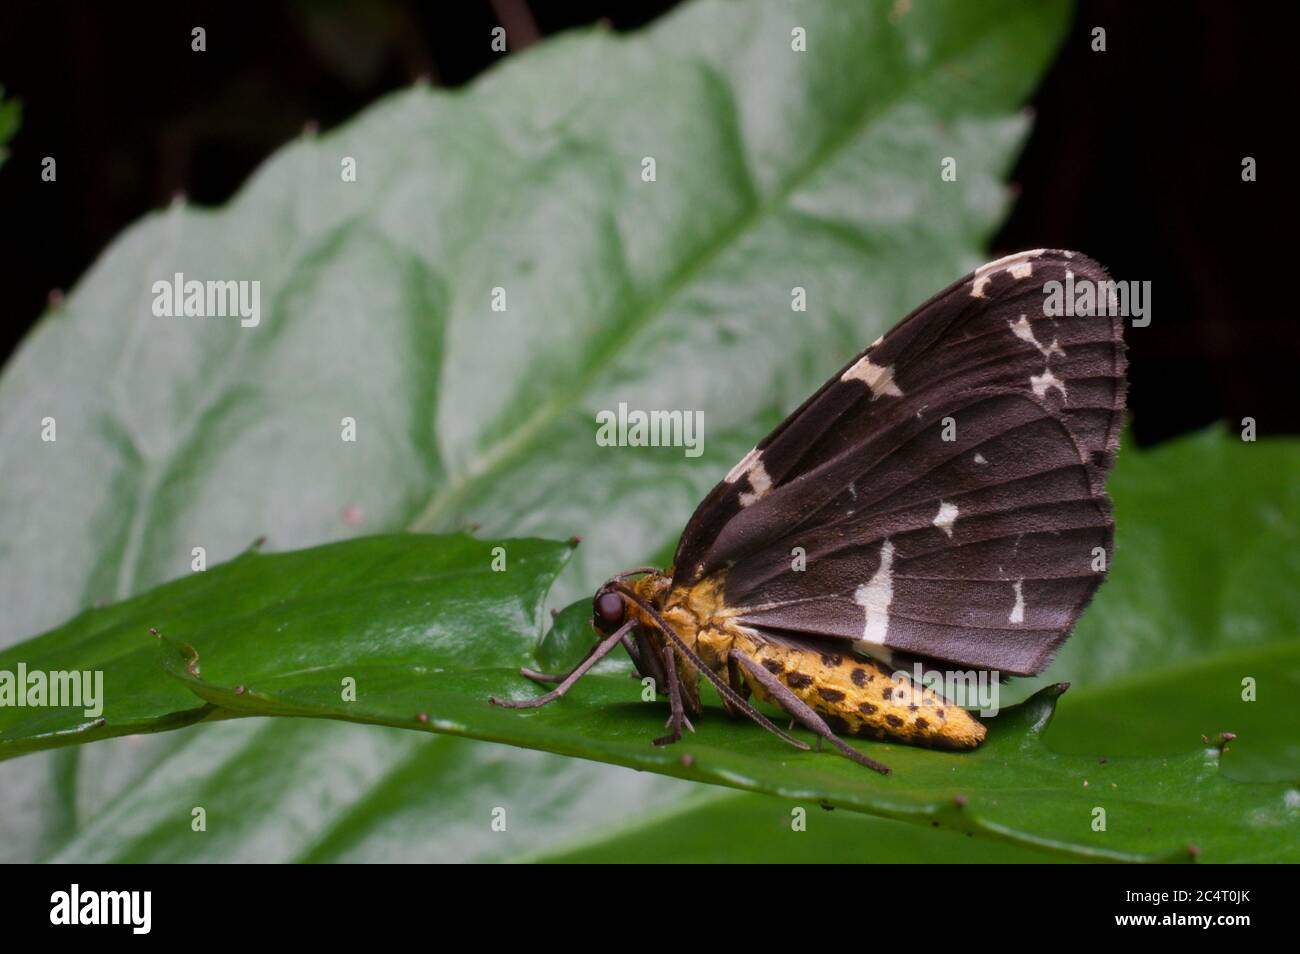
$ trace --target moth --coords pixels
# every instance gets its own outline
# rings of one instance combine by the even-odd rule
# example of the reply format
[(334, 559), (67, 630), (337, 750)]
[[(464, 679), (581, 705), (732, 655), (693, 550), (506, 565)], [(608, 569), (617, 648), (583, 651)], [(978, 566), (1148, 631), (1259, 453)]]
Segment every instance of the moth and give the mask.
[(700, 677), (714, 685), (728, 714), (747, 717), (799, 749), (810, 747), (778, 726), (750, 700), (774, 706), (849, 758), (884, 774), (890, 770), (842, 739), (849, 734), (952, 749), (974, 749), (987, 734), (979, 718), (904, 675), (915, 661), (930, 669), (987, 672), (999, 678), (1037, 674), (1048, 666), (1102, 581), (1113, 551), (1113, 518), (1104, 483), (1117, 451), (1126, 391), (1122, 318), (1106, 307), (1058, 318), (1047, 305), (1050, 289), (1091, 282), (1103, 303), (1110, 280), (1099, 264), (1076, 252), (1039, 249), (991, 261), (928, 300), (847, 364), (736, 464), (701, 502), (680, 537), (671, 569), (631, 569), (605, 581), (593, 598), (593, 624), (600, 637), (584, 661), (564, 676), (522, 670), (522, 675), (556, 687), (535, 698), (490, 701), (513, 709), (543, 706), (561, 697), (600, 659), (623, 644), (641, 676), (651, 678), (669, 700), (668, 733), (654, 744), (675, 743), (701, 712)]

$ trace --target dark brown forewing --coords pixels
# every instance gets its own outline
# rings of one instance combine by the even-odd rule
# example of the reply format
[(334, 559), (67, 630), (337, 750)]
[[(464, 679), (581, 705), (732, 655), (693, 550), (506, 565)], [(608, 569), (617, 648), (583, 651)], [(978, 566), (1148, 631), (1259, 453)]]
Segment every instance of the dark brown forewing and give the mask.
[[(707, 496), (683, 534), (675, 565), (680, 583), (723, 571), (726, 600), (757, 626), (842, 639), (876, 639), (881, 646), (975, 667), (1030, 674), (1044, 668), (1103, 577), (1094, 567), (1109, 564), (1112, 526), (1102, 484), (1117, 445), (1124, 399), (1124, 355), (1118, 316), (1044, 316), (1044, 285), (1051, 281), (1105, 281), (1104, 270), (1079, 254), (1040, 251), (1013, 256), (985, 266), (924, 304), (828, 382), (770, 435)], [(795, 570), (801, 551), (807, 568)]]

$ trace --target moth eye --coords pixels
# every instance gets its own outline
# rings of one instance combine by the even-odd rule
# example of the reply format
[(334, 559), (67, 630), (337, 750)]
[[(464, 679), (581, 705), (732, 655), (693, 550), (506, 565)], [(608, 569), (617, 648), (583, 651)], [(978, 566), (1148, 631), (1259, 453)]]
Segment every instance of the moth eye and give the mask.
[(600, 629), (606, 632), (612, 632), (623, 620), (625, 612), (625, 606), (622, 596), (609, 590), (597, 596), (594, 603), (595, 622)]

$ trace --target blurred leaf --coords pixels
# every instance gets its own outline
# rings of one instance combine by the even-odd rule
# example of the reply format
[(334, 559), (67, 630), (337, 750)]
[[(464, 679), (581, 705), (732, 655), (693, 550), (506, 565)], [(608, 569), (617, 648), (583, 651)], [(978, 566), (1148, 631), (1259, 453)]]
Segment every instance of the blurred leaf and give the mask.
[(1242, 441), (1214, 427), (1146, 451), (1123, 450), (1107, 487), (1115, 503), (1117, 534), (1112, 572), (1053, 666), (1047, 679), (1066, 679), (1079, 686), (1133, 677), (1158, 668), (1173, 667), (1238, 647), (1254, 647), (1279, 639), (1300, 639), (1300, 563), (1300, 446), (1293, 440)]
[(4, 89), (0, 85), (0, 168), (3, 167), (9, 155), (7, 144), (16, 133), (20, 125), (21, 117), (21, 106), (18, 100), (4, 100)]
[[(226, 208), (213, 212), (177, 204), (128, 230), (28, 339), (0, 378), (0, 646), (51, 627), (100, 600), (120, 600), (187, 573), (194, 546), (205, 546), (210, 565), (234, 557), (261, 534), (275, 550), (400, 529), (443, 531), (481, 523), (484, 535), (587, 539), (555, 589), (556, 606), (577, 598), (607, 573), (667, 549), (699, 497), (777, 419), (845, 360), (932, 292), (983, 259), (981, 247), (1007, 204), (1002, 178), (1027, 127), (1017, 110), (1040, 75), (1067, 21), (1065, 3), (925, 3), (898, 17), (891, 6), (771, 0), (738, 8), (718, 1), (689, 4), (642, 33), (624, 38), (598, 29), (551, 39), (454, 94), (418, 88), (387, 99), (340, 129), (281, 149)], [(207, 771), (212, 789), (265, 813), (259, 830), (328, 823), (325, 808), (352, 790), (336, 779), (310, 803), (224, 768), (222, 742), (247, 729), (229, 724), (186, 729), (186, 746), (123, 739), (13, 761), (0, 768), (0, 850), (8, 858), (45, 857), (103, 823), (105, 807), (139, 791), (168, 791), (167, 782)], [(158, 319), (150, 313), (152, 283), (181, 272), (189, 279), (259, 279), (263, 314), (256, 329), (229, 319)], [(592, 416), (623, 401), (634, 407), (705, 411), (704, 455), (688, 459), (680, 449), (598, 448)], [(299, 730), (261, 728), (259, 738), (291, 764), (310, 733), (318, 745), (397, 773), (403, 758), (352, 727), (318, 723)], [(220, 843), (230, 856), (277, 856), (277, 840)], [(118, 837), (154, 823), (144, 815), (115, 815)], [(939, 181), (942, 157), (961, 157), (959, 182)], [(792, 287), (808, 289), (808, 312), (790, 311)], [(357, 420), (357, 443), (339, 441), (341, 418)], [(58, 442), (39, 439), (44, 416), (57, 418)], [(807, 30), (809, 52), (791, 51), (793, 26)], [(340, 180), (342, 158), (357, 159), (357, 182)], [(491, 311), (492, 288), (507, 289), (507, 312)], [(643, 157), (657, 159), (657, 182), (641, 181)], [(190, 844), (188, 823), (172, 836)]]
[[(1198, 743), (1230, 732), (1235, 738), (1225, 751), (1221, 770), (1228, 777), (1245, 782), (1284, 782), (1300, 786), (1300, 735), (1295, 730), (1295, 700), (1300, 697), (1300, 640), (1293, 638), (1256, 649), (1238, 649), (1189, 664), (1157, 667), (1154, 671), (1069, 696), (1047, 740), (1058, 751), (1128, 757), (1177, 754), (1196, 747)], [(1243, 698), (1244, 680), (1250, 680), (1255, 702)]]
[[(1000, 15), (955, 4), (928, 5), (894, 23), (879, 10), (810, 2), (797, 17), (818, 43), (817, 55), (791, 53), (789, 6), (755, 4), (741, 31), (729, 4), (693, 4), (633, 40), (598, 31), (562, 36), (504, 64), (459, 95), (418, 89), (388, 99), (338, 131), (289, 145), (220, 213), (177, 204), (129, 230), (25, 343), (0, 382), (6, 455), (0, 461), (0, 580), (6, 641), (49, 627), (103, 598), (118, 599), (189, 572), (192, 547), (205, 546), (209, 564), (232, 558), (263, 534), (268, 548), (299, 547), (383, 529), (441, 530), (478, 522), (487, 536), (585, 536), (562, 602), (586, 592), (609, 571), (669, 545), (696, 501), (775, 416), (799, 401), (844, 359), (981, 257), (979, 245), (1006, 205), (1001, 178), (1027, 125), (1008, 112), (1030, 88), (1064, 20), (1062, 5), (1007, 3)], [(593, 439), (596, 411), (628, 406), (706, 410), (705, 456), (691, 459), (679, 448), (600, 448)], [(189, 278), (260, 279), (261, 324), (154, 317), (152, 284), (181, 272)], [(939, 157), (963, 156), (962, 186), (938, 180)], [(792, 286), (810, 289), (809, 312), (790, 312)], [(340, 158), (358, 159), (358, 182), (340, 182)], [(658, 182), (640, 181), (643, 156), (658, 158)], [(38, 421), (56, 417), (58, 441), (42, 441)], [(340, 441), (342, 417), (357, 419), (357, 442)], [(492, 311), (492, 288), (506, 288), (508, 311)], [(917, 175), (917, 162), (934, 160), (935, 176)]]

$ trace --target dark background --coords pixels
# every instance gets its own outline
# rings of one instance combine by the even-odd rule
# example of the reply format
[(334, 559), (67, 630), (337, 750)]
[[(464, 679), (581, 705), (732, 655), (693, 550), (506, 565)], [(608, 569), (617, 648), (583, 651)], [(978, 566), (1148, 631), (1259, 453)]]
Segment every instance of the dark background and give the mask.
[[(1260, 435), (1300, 431), (1300, 401), (1293, 396), (1300, 369), (1300, 337), (1291, 286), (1299, 278), (1281, 256), (1295, 246), (1296, 191), (1279, 132), (1297, 122), (1292, 31), (1275, 18), (1276, 5), (1220, 2), (1084, 2), (1059, 56), (1033, 101), (1038, 122), (1012, 178), (1022, 193), (992, 248), (996, 253), (1040, 246), (1076, 248), (1102, 261), (1116, 278), (1152, 281), (1152, 325), (1130, 336), (1133, 427), (1143, 445), (1223, 419), (1257, 418)], [(196, 204), (224, 203), (267, 156), (313, 121), (326, 129), (348, 119), (383, 94), (423, 77), (447, 87), (462, 84), (500, 58), (487, 45), (492, 26), (505, 25), (515, 53), (535, 37), (604, 19), (616, 29), (634, 29), (675, 4), (668, 2), (488, 0), (433, 4), (410, 0), (275, 3), (105, 4), (5, 0), (0, 9), (0, 85), (23, 105), (22, 123), (0, 177), (0, 249), (8, 308), (0, 339), (0, 357), (7, 356), (43, 310), (52, 290), (70, 287), (122, 228), (182, 191)], [(57, 189), (39, 181), (41, 158), (58, 158)], [(188, 56), (191, 27), (207, 29), (208, 52)], [(1241, 182), (1241, 159), (1257, 159), (1258, 182)], [(1091, 52), (1091, 29), (1107, 30), (1107, 53)]]

